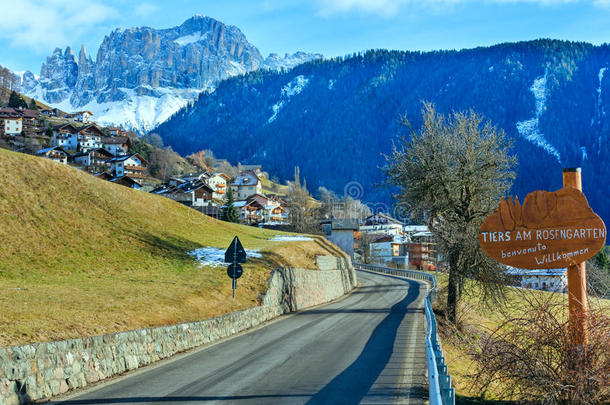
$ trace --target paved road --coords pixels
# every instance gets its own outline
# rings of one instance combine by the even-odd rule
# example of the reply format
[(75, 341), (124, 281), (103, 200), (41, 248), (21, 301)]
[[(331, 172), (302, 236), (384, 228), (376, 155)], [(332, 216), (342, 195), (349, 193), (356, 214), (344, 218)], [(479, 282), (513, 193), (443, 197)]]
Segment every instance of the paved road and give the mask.
[(388, 404), (392, 403), (423, 404), (428, 395), (425, 371), (425, 320), (423, 310), (426, 285), (413, 281), (360, 271), (357, 276), (361, 286), (344, 300), (287, 316), (264, 327), (193, 353), (182, 358), (104, 385), (97, 389), (61, 402), (65, 405), (114, 404), (177, 404), (181, 405), (223, 402), (227, 404)]

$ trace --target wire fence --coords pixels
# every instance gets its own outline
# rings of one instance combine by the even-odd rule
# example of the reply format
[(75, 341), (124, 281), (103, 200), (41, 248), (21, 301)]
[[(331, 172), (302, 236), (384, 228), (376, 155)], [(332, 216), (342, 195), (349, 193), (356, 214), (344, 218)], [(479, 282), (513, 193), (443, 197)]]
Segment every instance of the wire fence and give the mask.
[(354, 267), (359, 270), (364, 270), (368, 271), (424, 281), (430, 284), (430, 288), (425, 299), (425, 314), (427, 323), (426, 346), (426, 356), (428, 372), (429, 394), (429, 403), (432, 405), (455, 405), (455, 391), (452, 387), (451, 380), (443, 354), (441, 344), (438, 338), (437, 328), (437, 324), (434, 313), (432, 309), (432, 302), (436, 299), (437, 293), (437, 284), (434, 275), (420, 271), (395, 269), (381, 266), (355, 263)]

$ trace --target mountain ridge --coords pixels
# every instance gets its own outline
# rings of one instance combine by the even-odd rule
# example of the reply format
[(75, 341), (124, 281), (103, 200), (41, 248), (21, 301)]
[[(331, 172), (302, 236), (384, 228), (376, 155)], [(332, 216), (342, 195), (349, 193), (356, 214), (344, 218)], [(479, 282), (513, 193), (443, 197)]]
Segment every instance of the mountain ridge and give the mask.
[(92, 110), (98, 123), (109, 125), (120, 125), (125, 128), (145, 132), (167, 119), (172, 113), (194, 101), (201, 92), (212, 91), (217, 83), (226, 78), (262, 68), (277, 69), (289, 68), (322, 55), (298, 52), (284, 57), (275, 56), (264, 59), (256, 47), (248, 42), (244, 34), (235, 26), (228, 26), (210, 17), (197, 15), (186, 20), (179, 26), (163, 29), (143, 27), (117, 28), (104, 37), (94, 61), (87, 55), (85, 47), (81, 47), (78, 58), (70, 46), (63, 51), (59, 47), (43, 62), (39, 78), (27, 70), (22, 76), (21, 89), (23, 93), (41, 100), (67, 111), (82, 110)]

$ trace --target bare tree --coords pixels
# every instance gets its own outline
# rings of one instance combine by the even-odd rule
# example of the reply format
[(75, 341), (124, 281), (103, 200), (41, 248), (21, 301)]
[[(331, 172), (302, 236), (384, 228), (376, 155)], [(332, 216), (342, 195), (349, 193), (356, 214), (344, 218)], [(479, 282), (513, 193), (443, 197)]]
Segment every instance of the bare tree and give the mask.
[(509, 189), (515, 176), (512, 170), (517, 159), (510, 155), (510, 145), (503, 131), (495, 127), (474, 112), (455, 112), (447, 116), (437, 113), (433, 104), (423, 103), (423, 127), (416, 133), (405, 118), (402, 123), (410, 132), (410, 139), (403, 137), (399, 148), (395, 147), (392, 153), (387, 157), (388, 165), (385, 170), (389, 182), (399, 187), (400, 193), (395, 196), (407, 209), (412, 217), (423, 217), (438, 243), (438, 248), (447, 259), (449, 266), (449, 277), (447, 301), (447, 317), (452, 323), (456, 322), (457, 305), (461, 295), (464, 279), (469, 277), (481, 282), (485, 298), (498, 298), (505, 280), (503, 267), (483, 253), (478, 243), (478, 230), (484, 218), (496, 208), (499, 200)]
[(296, 232), (314, 232), (316, 229), (316, 222), (314, 213), (315, 209), (314, 205), (305, 183), (301, 184), (299, 167), (295, 167), (295, 176), (294, 181), (288, 183), (287, 202), (289, 220)]
[(569, 318), (567, 314), (567, 298), (562, 294), (520, 290), (514, 300), (501, 308), (501, 324), (492, 330), (487, 331), (480, 340), (466, 345), (470, 350), (476, 365), (476, 372), (471, 376), (476, 387), (484, 393), (493, 388), (494, 394), (502, 399), (517, 400), (529, 403), (533, 401), (546, 404), (601, 404), (610, 402), (610, 316), (603, 301), (589, 302), (589, 329), (586, 360), (581, 367), (571, 367), (577, 355), (569, 331)]

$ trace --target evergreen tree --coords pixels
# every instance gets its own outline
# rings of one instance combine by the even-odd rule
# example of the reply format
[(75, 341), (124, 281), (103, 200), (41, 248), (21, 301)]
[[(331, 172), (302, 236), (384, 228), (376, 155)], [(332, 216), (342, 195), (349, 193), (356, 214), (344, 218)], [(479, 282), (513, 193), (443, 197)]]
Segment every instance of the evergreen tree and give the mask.
[(9, 100), (8, 107), (15, 108), (27, 108), (28, 106), (24, 99), (17, 92), (13, 91), (12, 91), (10, 95)]
[(239, 223), (239, 216), (236, 209), (233, 204), (234, 204), (234, 199), (231, 187), (229, 185), (227, 195), (227, 200), (226, 204), (223, 209), (221, 220), (228, 222)]
[(39, 108), (39, 107), (36, 102), (35, 99), (32, 98), (28, 107), (30, 109), (34, 110), (38, 110)]

